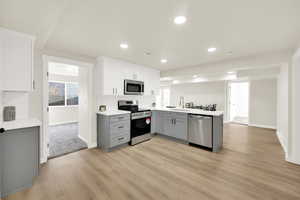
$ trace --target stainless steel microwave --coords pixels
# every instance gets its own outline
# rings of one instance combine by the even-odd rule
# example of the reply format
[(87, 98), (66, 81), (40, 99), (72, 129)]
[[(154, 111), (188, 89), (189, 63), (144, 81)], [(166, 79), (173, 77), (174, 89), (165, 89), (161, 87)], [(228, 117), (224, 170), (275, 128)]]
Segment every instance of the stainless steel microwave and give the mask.
[(144, 82), (140, 81), (131, 80), (125, 79), (124, 82), (124, 94), (127, 95), (143, 95), (144, 93)]

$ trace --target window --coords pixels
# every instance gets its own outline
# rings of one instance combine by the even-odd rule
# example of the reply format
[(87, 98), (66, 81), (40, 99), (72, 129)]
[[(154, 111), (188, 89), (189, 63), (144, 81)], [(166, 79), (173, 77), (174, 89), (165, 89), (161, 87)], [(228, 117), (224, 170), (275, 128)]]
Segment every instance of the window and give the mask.
[(65, 84), (63, 83), (53, 82), (49, 82), (49, 106), (64, 106), (65, 104)]
[(49, 82), (49, 106), (67, 106), (78, 105), (79, 101), (78, 92), (79, 88), (77, 83), (73, 83), (55, 82)]
[(165, 87), (160, 89), (160, 93), (156, 98), (156, 104), (159, 106), (164, 106), (162, 107), (169, 106), (170, 104), (170, 88), (167, 88)]
[(78, 105), (78, 84), (74, 83), (66, 83), (66, 91), (67, 101), (67, 105)]

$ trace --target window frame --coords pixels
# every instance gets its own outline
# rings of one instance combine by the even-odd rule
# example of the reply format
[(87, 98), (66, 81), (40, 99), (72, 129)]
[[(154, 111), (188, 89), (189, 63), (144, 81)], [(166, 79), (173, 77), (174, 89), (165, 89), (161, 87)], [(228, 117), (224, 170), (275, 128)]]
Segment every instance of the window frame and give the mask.
[(53, 108), (58, 107), (62, 108), (60, 107), (78, 107), (79, 105), (79, 93), (78, 96), (78, 104), (76, 105), (67, 105), (67, 89), (66, 84), (68, 83), (73, 84), (77, 84), (79, 89), (79, 84), (78, 82), (70, 81), (53, 81), (49, 80), (48, 82), (48, 86), (50, 82), (55, 83), (63, 83), (65, 85), (64, 89), (65, 87), (64, 92), (65, 95), (64, 102), (66, 104), (62, 105), (49, 105), (49, 98), (48, 101), (48, 107), (52, 107)]

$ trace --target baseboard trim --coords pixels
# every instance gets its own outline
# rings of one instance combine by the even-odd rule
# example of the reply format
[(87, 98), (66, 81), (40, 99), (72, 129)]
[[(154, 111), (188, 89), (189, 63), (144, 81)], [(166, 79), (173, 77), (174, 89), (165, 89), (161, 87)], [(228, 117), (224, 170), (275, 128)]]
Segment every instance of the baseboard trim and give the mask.
[(281, 135), (279, 131), (276, 131), (276, 134), (281, 145), (285, 153), (287, 159), (287, 148), (283, 141), (283, 137), (282, 139)]
[(79, 138), (87, 144), (88, 144), (87, 140), (81, 136), (79, 134), (78, 136)]
[(97, 142), (93, 143), (89, 145), (88, 146), (89, 149), (97, 147), (97, 143), (95, 143)]
[(43, 157), (41, 157), (40, 160), (40, 164), (46, 163), (47, 162), (47, 158)]
[(294, 164), (300, 165), (300, 160), (298, 160), (291, 158), (288, 156), (286, 157), (286, 161)]
[(273, 126), (264, 125), (256, 124), (250, 124), (249, 122), (248, 126), (261, 128), (270, 129), (277, 130), (277, 127)]

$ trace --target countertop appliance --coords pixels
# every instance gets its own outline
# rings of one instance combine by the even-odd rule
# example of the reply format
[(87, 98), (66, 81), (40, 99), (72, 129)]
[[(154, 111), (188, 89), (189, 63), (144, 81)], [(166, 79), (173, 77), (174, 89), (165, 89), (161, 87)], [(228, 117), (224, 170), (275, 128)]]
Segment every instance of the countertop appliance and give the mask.
[(138, 105), (133, 103), (133, 101), (119, 100), (118, 103), (118, 109), (121, 110), (131, 111), (131, 139), (130, 144), (133, 145), (146, 141), (151, 139), (151, 110), (139, 109)]
[(131, 80), (125, 79), (124, 82), (124, 94), (127, 95), (143, 95), (144, 93), (144, 82), (140, 81)]
[(191, 144), (199, 145), (200, 147), (204, 147), (209, 149), (212, 150), (213, 146), (213, 119), (211, 116), (197, 115), (189, 115), (189, 119), (188, 121), (189, 125), (188, 134), (188, 142)]

